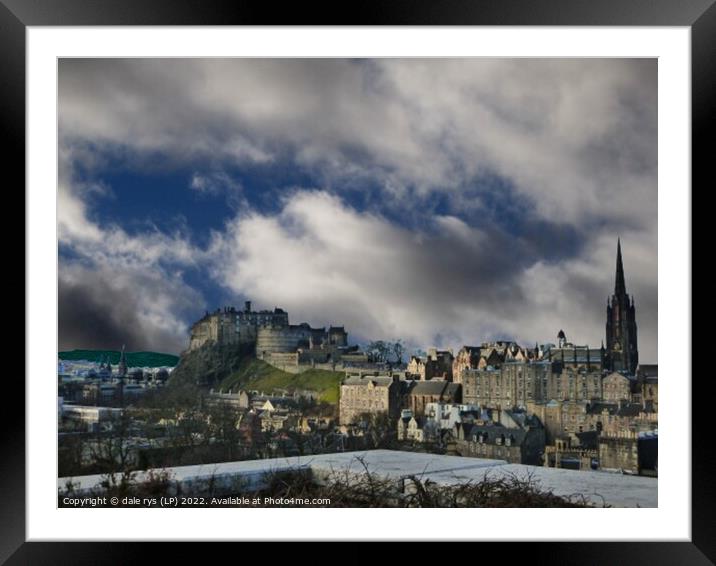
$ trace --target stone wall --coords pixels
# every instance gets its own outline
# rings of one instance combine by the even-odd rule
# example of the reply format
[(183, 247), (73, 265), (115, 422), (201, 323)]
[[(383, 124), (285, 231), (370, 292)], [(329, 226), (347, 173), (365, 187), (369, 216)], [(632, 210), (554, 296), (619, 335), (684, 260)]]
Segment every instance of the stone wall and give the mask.
[(271, 311), (251, 311), (249, 302), (243, 312), (231, 307), (226, 307), (206, 314), (191, 327), (189, 350), (195, 350), (207, 343), (212, 342), (222, 345), (245, 344), (255, 343), (257, 336), (257, 329), (263, 327), (288, 327), (288, 313), (278, 308)]
[(299, 354), (296, 352), (275, 352), (271, 353), (265, 353), (261, 359), (267, 363), (279, 369), (293, 373), (297, 373), (293, 370), (298, 368), (299, 362)]
[(315, 329), (304, 323), (300, 325), (292, 325), (285, 327), (259, 327), (257, 332), (256, 345), (256, 356), (261, 359), (264, 353), (294, 352), (299, 348), (305, 348), (316, 347), (328, 341), (328, 337), (324, 328)]
[(639, 474), (638, 443), (638, 438), (636, 434), (628, 434), (626, 433), (618, 437), (599, 437), (599, 454), (600, 468), (607, 470), (620, 470), (635, 474)]

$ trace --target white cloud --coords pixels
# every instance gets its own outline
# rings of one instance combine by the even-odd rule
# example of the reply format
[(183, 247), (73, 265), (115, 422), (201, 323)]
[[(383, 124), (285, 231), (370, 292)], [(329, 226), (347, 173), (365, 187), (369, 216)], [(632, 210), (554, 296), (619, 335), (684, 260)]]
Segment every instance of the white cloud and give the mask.
[[(470, 227), (455, 218), (439, 217), (423, 231), (413, 232), (396, 226), (378, 216), (354, 211), (336, 197), (320, 191), (298, 191), (285, 200), (281, 213), (273, 217), (254, 213), (235, 219), (224, 236), (217, 234), (213, 246), (215, 276), (236, 293), (253, 298), (258, 305), (287, 307), (294, 322), (305, 320), (318, 324), (347, 324), (349, 332), (363, 338), (404, 338), (413, 344), (457, 347), (492, 337), (512, 338), (528, 343), (553, 340), (561, 327), (575, 340), (598, 345), (603, 337), (605, 318), (605, 298), (613, 289), (615, 241), (606, 235), (586, 250), (586, 258), (548, 265), (537, 257), (526, 257), (528, 242), (515, 242), (511, 249), (502, 249), (483, 232)], [(629, 289), (639, 295), (642, 288), (647, 296), (651, 293), (650, 273), (657, 267), (644, 260), (649, 252), (634, 238), (625, 257)], [(655, 320), (640, 326), (647, 360), (655, 359)]]
[(176, 272), (177, 267), (195, 267), (203, 262), (205, 253), (191, 244), (184, 233), (167, 235), (154, 228), (132, 236), (117, 224), (100, 225), (89, 217), (85, 199), (88, 191), (96, 191), (95, 187), (75, 182), (73, 175), (73, 163), (61, 154), (58, 194), (58, 237), (60, 245), (73, 252), (73, 259), (63, 258), (60, 262), (59, 277), (60, 299), (60, 348), (116, 347), (122, 344), (107, 343), (113, 340), (131, 343), (133, 348), (178, 352), (186, 346), (188, 328), (187, 319), (206, 306), (200, 292), (188, 286)]
[(144, 60), (140, 61), (62, 60), (60, 69), (61, 135), (93, 140), (97, 144), (122, 145), (138, 155), (157, 150), (175, 159), (201, 159), (258, 162), (274, 160), (280, 151), (329, 183), (350, 183), (361, 177), (381, 182), (402, 194), (401, 187), (414, 186), (420, 191), (459, 191), (477, 175), (494, 172), (514, 182), (519, 192), (536, 200), (538, 212), (548, 219), (556, 214), (575, 223), (595, 214), (610, 215), (614, 209), (632, 209), (640, 202), (647, 210), (632, 214), (644, 223), (656, 208), (649, 204), (656, 188), (656, 62), (648, 60), (536, 60), (532, 59), (494, 60), (268, 60), (235, 59), (231, 60)]
[[(648, 360), (656, 359), (656, 101), (656, 62), (651, 60), (419, 59), (342, 60), (250, 59), (216, 60), (89, 60), (61, 59), (59, 76), (61, 169), (58, 201), (60, 241), (98, 269), (152, 270), (170, 279), (161, 262), (185, 266), (208, 266), (233, 291), (270, 306), (278, 303), (290, 309), (293, 317), (347, 324), (352, 333), (405, 337), (425, 345), (435, 341), (476, 341), (500, 332), (519, 338), (547, 340), (561, 327), (575, 339), (597, 343), (603, 334), (603, 303), (611, 290), (616, 236), (623, 237), (628, 288), (637, 297), (641, 349)], [(310, 174), (322, 191), (287, 193), (279, 215), (261, 215), (244, 206), (208, 251), (197, 249), (180, 230), (170, 236), (155, 230), (131, 236), (120, 225), (101, 226), (90, 220), (87, 182), (71, 175), (77, 162), (98, 179), (109, 161), (119, 159), (125, 168), (190, 166), (195, 172), (188, 186), (202, 194), (232, 193), (237, 200), (242, 190), (225, 172), (231, 167), (298, 167)], [(544, 220), (531, 234), (513, 237), (486, 222), (466, 223), (465, 218), (484, 219), (488, 200), (510, 199), (516, 214)], [(426, 225), (418, 231), (392, 224), (378, 213), (357, 213), (340, 198), (368, 184), (380, 187), (368, 210), (384, 208)], [(490, 184), (475, 189), (474, 180), (495, 174), (515, 189), (501, 192)], [(435, 199), (447, 196), (450, 213), (431, 216)], [(560, 252), (569, 248), (568, 238), (580, 239), (579, 257)]]

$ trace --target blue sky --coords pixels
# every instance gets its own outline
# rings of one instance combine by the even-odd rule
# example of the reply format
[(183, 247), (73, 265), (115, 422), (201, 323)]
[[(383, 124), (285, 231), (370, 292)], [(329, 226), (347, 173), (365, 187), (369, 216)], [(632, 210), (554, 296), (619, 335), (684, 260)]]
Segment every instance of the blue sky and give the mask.
[(129, 346), (177, 353), (186, 346), (188, 325), (205, 311), (250, 299), (260, 308), (285, 307), (294, 322), (344, 324), (354, 340), (401, 337), (414, 347), (454, 347), (500, 337), (531, 343), (552, 341), (561, 327), (575, 342), (597, 344), (603, 338), (606, 297), (612, 292), (616, 238), (622, 237), (628, 291), (636, 296), (642, 359), (656, 362), (656, 63), (648, 60), (127, 60), (75, 59), (60, 61), (60, 175), (58, 217), (60, 240), (60, 348)]

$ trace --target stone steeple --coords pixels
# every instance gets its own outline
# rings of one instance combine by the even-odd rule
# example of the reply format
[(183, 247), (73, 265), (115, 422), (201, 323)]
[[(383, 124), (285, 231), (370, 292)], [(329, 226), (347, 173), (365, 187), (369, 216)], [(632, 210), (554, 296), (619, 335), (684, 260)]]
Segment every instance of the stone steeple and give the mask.
[(608, 300), (607, 311), (606, 334), (606, 358), (608, 370), (617, 371), (624, 371), (633, 375), (638, 364), (637, 333), (637, 327), (635, 317), (635, 308), (633, 298), (627, 295), (620, 240), (618, 238), (614, 295)]
[(617, 254), (616, 265), (615, 288), (614, 292), (615, 296), (619, 296), (626, 295), (626, 289), (624, 273), (620, 241), (618, 237)]
[(127, 374), (127, 367), (125, 353), (125, 345), (123, 345), (122, 348), (119, 362), (118, 367), (118, 376), (124, 378)]

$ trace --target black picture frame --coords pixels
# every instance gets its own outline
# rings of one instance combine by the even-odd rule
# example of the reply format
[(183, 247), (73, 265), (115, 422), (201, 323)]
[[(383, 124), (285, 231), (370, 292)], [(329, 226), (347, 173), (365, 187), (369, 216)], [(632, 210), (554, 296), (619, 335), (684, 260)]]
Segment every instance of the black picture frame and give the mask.
[[(685, 26), (691, 29), (692, 69), (692, 184), (706, 187), (712, 155), (708, 141), (714, 139), (714, 118), (716, 114), (716, 0), (609, 0), (598, 2), (587, 0), (443, 0), (439, 2), (427, 0), (362, 1), (346, 11), (346, 5), (334, 2), (288, 3), (279, 7), (270, 2), (213, 0), (35, 0), (0, 0), (0, 59), (2, 63), (0, 121), (6, 144), (6, 171), (16, 186), (25, 186), (25, 35), (27, 26), (210, 25), (329, 25), (596, 26)], [(0, 492), (0, 562), (11, 564), (72, 564), (127, 563), (156, 553), (164, 563), (179, 557), (183, 560), (207, 559), (206, 550), (189, 544), (25, 542), (25, 390), (23, 382), (10, 374), (4, 382), (4, 396), (21, 410), (21, 415), (5, 421), (0, 429), (2, 445)], [(711, 477), (714, 461), (712, 442), (702, 436), (699, 445), (692, 438), (692, 542), (632, 542), (534, 543), (511, 544), (509, 552), (510, 563), (522, 559), (533, 563), (590, 564), (708, 564), (716, 562), (716, 515), (710, 506), (715, 490)], [(692, 380), (692, 416), (692, 431), (709, 430), (709, 380)], [(690, 379), (692, 352), (680, 354), (688, 361), (683, 378)], [(319, 551), (338, 560), (326, 546)], [(465, 560), (463, 547), (454, 551)], [(493, 551), (483, 546), (478, 552)], [(248, 559), (245, 547), (241, 554)]]

